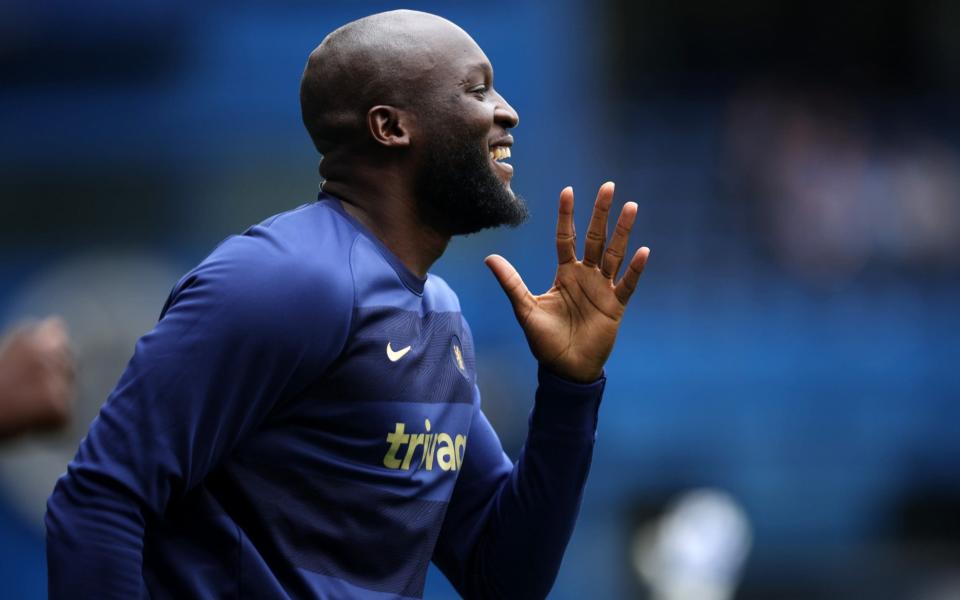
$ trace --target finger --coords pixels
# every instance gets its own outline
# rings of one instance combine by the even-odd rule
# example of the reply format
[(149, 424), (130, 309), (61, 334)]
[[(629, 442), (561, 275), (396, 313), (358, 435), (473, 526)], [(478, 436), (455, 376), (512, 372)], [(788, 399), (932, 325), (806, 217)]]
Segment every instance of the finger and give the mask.
[(615, 287), (615, 294), (620, 303), (625, 306), (629, 300), (635, 289), (642, 273), (646, 265), (650, 252), (649, 248), (645, 247), (641, 247), (633, 256), (624, 275)]
[(0, 341), (0, 345), (5, 349), (10, 346), (29, 344), (34, 331), (37, 325), (33, 320), (25, 320), (18, 323), (8, 330)]
[(60, 317), (50, 317), (41, 322), (33, 332), (33, 344), (39, 358), (45, 361), (50, 367), (59, 371), (64, 371), (72, 369), (73, 357), (70, 341), (65, 322)]
[(637, 215), (637, 204), (633, 202), (628, 202), (624, 206), (619, 215), (613, 236), (603, 256), (601, 269), (605, 277), (612, 279), (617, 275), (625, 255), (629, 235)]
[(45, 352), (53, 354), (66, 349), (69, 344), (69, 337), (67, 331), (66, 325), (62, 318), (54, 316), (55, 317), (49, 317), (40, 322), (33, 331), (34, 341), (39, 348)]
[(599, 188), (590, 224), (586, 236), (583, 263), (588, 266), (595, 266), (600, 262), (603, 249), (606, 239), (607, 219), (614, 192), (614, 182), (606, 182)]
[(563, 189), (560, 195), (556, 239), (558, 264), (564, 264), (576, 260), (576, 248), (575, 244), (576, 236), (573, 216), (574, 196), (572, 187), (568, 186)]
[(534, 302), (533, 297), (517, 271), (504, 257), (495, 254), (487, 257), (484, 262), (491, 270), (503, 289), (511, 303), (519, 320), (530, 311)]

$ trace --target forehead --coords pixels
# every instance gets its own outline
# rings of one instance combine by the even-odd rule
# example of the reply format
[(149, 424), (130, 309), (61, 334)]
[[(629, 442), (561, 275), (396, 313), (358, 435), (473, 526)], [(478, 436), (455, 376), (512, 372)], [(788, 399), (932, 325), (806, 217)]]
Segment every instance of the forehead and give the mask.
[(432, 79), (464, 78), (472, 71), (484, 72), (488, 75), (492, 73), (492, 67), (489, 60), (481, 48), (465, 31), (450, 23), (444, 23), (439, 25), (430, 32), (428, 39), (428, 45), (430, 57), (429, 64), (427, 71), (433, 75)]

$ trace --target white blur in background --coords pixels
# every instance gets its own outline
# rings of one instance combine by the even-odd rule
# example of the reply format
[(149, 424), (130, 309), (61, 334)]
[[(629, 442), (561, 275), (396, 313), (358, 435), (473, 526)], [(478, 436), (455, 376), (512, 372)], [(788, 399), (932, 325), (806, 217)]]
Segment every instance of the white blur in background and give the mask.
[(730, 600), (734, 595), (743, 565), (748, 555), (752, 537), (750, 525), (745, 513), (733, 497), (722, 491), (710, 489), (696, 489), (683, 494), (670, 505), (662, 517), (636, 532), (632, 547), (633, 565), (638, 575), (649, 587), (653, 600)]

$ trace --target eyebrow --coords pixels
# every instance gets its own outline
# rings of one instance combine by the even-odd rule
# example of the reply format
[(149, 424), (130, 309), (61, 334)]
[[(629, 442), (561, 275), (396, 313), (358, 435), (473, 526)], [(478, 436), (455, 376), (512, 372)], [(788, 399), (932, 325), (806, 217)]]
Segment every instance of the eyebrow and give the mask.
[(479, 62), (481, 63), (476, 63), (468, 67), (467, 71), (470, 72), (476, 71), (478, 70), (483, 72), (487, 79), (492, 80), (493, 78), (493, 73), (492, 68), (490, 64), (486, 62)]

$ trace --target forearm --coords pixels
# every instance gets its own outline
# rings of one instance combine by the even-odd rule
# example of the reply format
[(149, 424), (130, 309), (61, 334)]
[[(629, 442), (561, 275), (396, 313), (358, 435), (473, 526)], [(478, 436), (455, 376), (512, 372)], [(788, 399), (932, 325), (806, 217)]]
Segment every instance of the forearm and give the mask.
[(562, 380), (541, 368), (535, 405), (531, 414), (528, 437), (517, 463), (493, 500), (470, 561), (474, 566), (465, 573), (468, 583), (463, 591), (466, 596), (486, 597), (541, 598), (546, 596), (553, 584), (574, 526), (591, 461), (597, 421), (597, 412), (604, 383), (602, 378), (595, 383), (582, 385)]

